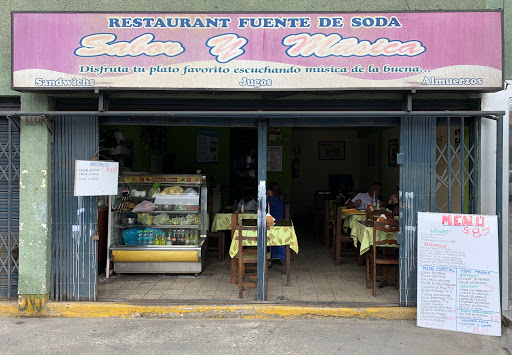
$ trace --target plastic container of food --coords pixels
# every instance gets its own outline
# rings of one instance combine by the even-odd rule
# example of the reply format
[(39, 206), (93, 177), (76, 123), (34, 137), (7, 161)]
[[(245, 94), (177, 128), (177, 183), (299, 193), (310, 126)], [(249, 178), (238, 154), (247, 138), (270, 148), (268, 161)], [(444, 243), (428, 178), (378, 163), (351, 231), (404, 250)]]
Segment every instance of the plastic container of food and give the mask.
[(132, 225), (136, 223), (137, 219), (138, 218), (130, 217), (125, 217), (121, 219), (122, 223), (128, 225)]

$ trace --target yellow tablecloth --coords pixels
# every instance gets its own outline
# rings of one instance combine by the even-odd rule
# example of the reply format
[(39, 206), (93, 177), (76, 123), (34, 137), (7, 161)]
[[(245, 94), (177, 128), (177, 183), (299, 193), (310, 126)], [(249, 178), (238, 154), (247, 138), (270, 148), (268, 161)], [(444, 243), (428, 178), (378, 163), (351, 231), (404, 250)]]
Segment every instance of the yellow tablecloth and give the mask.
[[(351, 236), (354, 240), (354, 244), (357, 248), (357, 242), (359, 241), (361, 245), (360, 250), (360, 255), (362, 255), (369, 250), (373, 243), (373, 227), (368, 227), (362, 224), (363, 223), (356, 222), (351, 230)], [(384, 240), (397, 240), (397, 233), (393, 232), (385, 233), (387, 232), (377, 231), (376, 237), (377, 241)], [(388, 245), (390, 246), (397, 247), (394, 245)]]
[[(213, 232), (217, 232), (220, 230), (231, 230), (231, 213), (217, 213), (214, 217), (214, 219), (212, 223), (211, 231)], [(239, 221), (245, 219), (257, 219), (257, 214), (249, 213), (240, 214), (242, 213), (239, 214)]]
[(357, 210), (355, 209), (343, 209), (342, 212), (343, 228), (345, 232), (347, 232), (349, 227), (350, 229), (354, 228), (354, 223), (357, 223), (357, 221), (364, 220), (366, 219), (366, 212)]
[[(293, 226), (271, 226), (267, 233), (267, 245), (274, 246), (289, 245), (291, 250), (298, 254), (299, 249), (298, 244), (297, 237)], [(238, 230), (236, 230), (230, 247), (229, 254), (232, 258), (237, 256), (238, 252)], [(256, 241), (254, 242), (244, 241), (244, 245), (251, 246), (255, 246), (257, 245)], [(247, 231), (255, 236), (257, 235), (257, 231)]]

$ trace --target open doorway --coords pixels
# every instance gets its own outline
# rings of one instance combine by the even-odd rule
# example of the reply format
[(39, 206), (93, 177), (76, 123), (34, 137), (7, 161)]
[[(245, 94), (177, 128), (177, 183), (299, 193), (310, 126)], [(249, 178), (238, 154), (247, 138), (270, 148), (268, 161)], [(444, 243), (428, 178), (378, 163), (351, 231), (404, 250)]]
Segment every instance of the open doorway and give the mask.
[[(279, 147), (281, 161), (267, 172), (267, 182), (279, 182), (289, 204), (300, 253), (292, 252), (290, 283), (283, 273), (285, 267), (275, 263), (269, 270), (269, 300), (277, 302), (299, 301), (308, 302), (340, 302), (386, 304), (398, 304), (398, 293), (393, 286), (379, 290), (379, 297), (374, 298), (365, 286), (365, 269), (353, 260), (346, 260), (341, 268), (334, 265), (331, 249), (325, 249), (319, 233), (314, 229), (315, 198), (318, 191), (332, 191), (329, 198), (341, 191), (346, 197), (374, 180), (393, 181), (392, 166), (388, 170), (387, 149), (388, 141), (398, 138), (398, 128), (356, 128), (330, 129), (274, 127), (268, 129), (268, 147)], [(220, 195), (219, 210), (208, 214), (212, 220), (217, 212), (233, 206), (233, 201), (256, 199), (257, 163), (257, 132), (254, 128), (137, 126), (103, 126), (100, 141), (111, 143), (102, 147), (102, 154), (122, 162), (122, 170), (152, 174), (193, 174), (199, 171), (207, 176), (209, 189), (218, 189)], [(114, 274), (108, 280), (104, 279), (98, 284), (98, 299), (209, 299), (238, 300), (237, 284), (231, 284), (230, 265), (230, 236), (226, 232), (225, 259), (221, 260), (214, 256), (207, 258), (203, 270), (196, 276), (189, 274)], [(198, 134), (208, 131), (216, 138), (217, 159), (207, 162), (198, 162)], [(319, 153), (321, 149), (326, 149), (326, 144), (333, 144), (339, 151)], [(255, 298), (256, 290), (250, 288), (244, 298)], [(343, 142), (344, 148), (341, 152), (339, 142)]]

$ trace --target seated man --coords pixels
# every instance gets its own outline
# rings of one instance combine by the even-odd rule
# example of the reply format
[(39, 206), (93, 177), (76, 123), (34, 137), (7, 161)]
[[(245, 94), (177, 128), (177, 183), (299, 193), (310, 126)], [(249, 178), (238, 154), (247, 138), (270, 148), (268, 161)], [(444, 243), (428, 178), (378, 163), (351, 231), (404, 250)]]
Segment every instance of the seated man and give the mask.
[(283, 220), (285, 217), (285, 207), (280, 197), (276, 192), (279, 193), (279, 184), (273, 182), (268, 185), (267, 191), (267, 203), (269, 208), (269, 212), (272, 217), (277, 220)]
[[(267, 189), (267, 203), (269, 210), (270, 215), (277, 220), (283, 220), (285, 217), (285, 207), (279, 196), (274, 194), (276, 187), (276, 183), (270, 183)], [(282, 262), (286, 261), (285, 260), (285, 246), (271, 246), (271, 259), (278, 259)]]
[(396, 192), (390, 196), (388, 201), (387, 208), (392, 211), (392, 212), (394, 216), (398, 216), (399, 214), (399, 196), (398, 192), (399, 188), (397, 185)]
[(350, 208), (355, 208), (363, 211), (367, 209), (368, 204), (371, 204), (372, 198), (374, 195), (377, 200), (377, 203), (380, 203), (379, 199), (382, 189), (382, 185), (378, 182), (373, 183), (368, 192), (363, 193), (359, 193), (351, 199), (352, 200), (347, 201), (347, 208), (352, 209)]

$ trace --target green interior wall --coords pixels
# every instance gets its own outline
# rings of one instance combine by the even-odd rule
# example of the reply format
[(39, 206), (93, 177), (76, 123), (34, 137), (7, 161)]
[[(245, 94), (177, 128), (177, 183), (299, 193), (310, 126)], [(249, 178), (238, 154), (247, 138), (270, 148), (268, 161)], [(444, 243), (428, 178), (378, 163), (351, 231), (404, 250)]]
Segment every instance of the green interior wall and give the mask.
[(279, 182), (281, 189), (282, 193), (286, 193), (288, 197), (288, 202), (291, 202), (292, 198), (291, 192), (292, 188), (292, 171), (291, 167), (292, 155), (292, 127), (281, 127), (280, 130), (280, 140), (267, 140), (267, 146), (282, 146), (282, 172), (268, 171), (267, 174), (267, 182)]
[[(151, 154), (158, 154), (175, 154), (175, 163), (176, 173), (194, 173), (198, 168), (214, 179), (221, 187), (224, 204), (231, 201), (229, 194), (230, 172), (230, 153), (229, 149), (230, 135), (230, 128), (226, 127), (217, 128), (195, 127), (162, 127), (165, 131), (165, 146), (159, 149), (143, 144), (144, 126), (103, 126), (104, 129), (111, 132), (118, 131), (122, 132), (126, 140), (133, 141), (134, 151), (134, 171), (147, 172), (151, 171)], [(280, 183), (282, 192), (287, 194), (290, 202), (292, 198), (291, 192), (292, 128), (282, 127), (279, 140), (268, 141), (269, 146), (283, 146), (282, 171), (278, 172), (267, 172), (267, 182), (275, 181)], [(196, 158), (197, 149), (196, 142), (197, 130), (208, 129), (217, 131), (218, 137), (218, 163), (197, 163)]]
[(392, 128), (379, 128), (378, 143), (378, 150), (377, 154), (378, 158), (379, 174), (378, 179), (382, 184), (382, 191), (381, 196), (386, 202), (390, 195), (395, 193), (396, 186), (399, 184), (399, 180), (392, 181), (386, 172), (389, 169), (399, 169), (399, 167), (388, 167), (388, 141), (391, 139), (398, 139), (398, 143), (400, 148), (400, 141), (399, 137), (394, 136), (390, 136)]
[(104, 129), (111, 132), (118, 131), (122, 132), (126, 140), (133, 141), (134, 153), (134, 171), (139, 172), (149, 172), (151, 169), (151, 154), (161, 154), (164, 158), (166, 154), (173, 154), (176, 156), (175, 165), (176, 173), (194, 173), (198, 169), (214, 179), (216, 184), (220, 184), (223, 198), (225, 202), (229, 200), (229, 175), (230, 171), (229, 150), (229, 146), (230, 132), (229, 128), (216, 128), (212, 129), (218, 132), (218, 162), (214, 163), (196, 163), (196, 156), (197, 149), (196, 142), (196, 133), (198, 129), (211, 129), (203, 127), (152, 127), (150, 131), (155, 132), (160, 129), (164, 129), (164, 145), (161, 147), (152, 147), (151, 144), (144, 144), (144, 137), (149, 135), (145, 130), (149, 127), (139, 126), (103, 126)]
[(134, 171), (139, 172), (149, 172), (150, 170), (151, 152), (144, 145), (141, 140), (142, 126), (101, 126), (102, 130), (111, 131), (109, 132), (120, 131), (124, 134), (125, 140), (133, 142), (133, 157)]
[[(198, 168), (214, 179), (216, 184), (220, 184), (223, 198), (225, 204), (230, 201), (229, 196), (230, 158), (229, 150), (230, 134), (230, 129), (226, 127), (218, 128), (194, 127), (167, 127), (167, 153), (173, 152), (176, 156), (175, 166), (184, 173), (194, 173)], [(196, 157), (197, 149), (196, 140), (197, 130), (203, 130), (205, 129), (217, 131), (218, 137), (218, 162), (214, 163), (198, 163)]]

